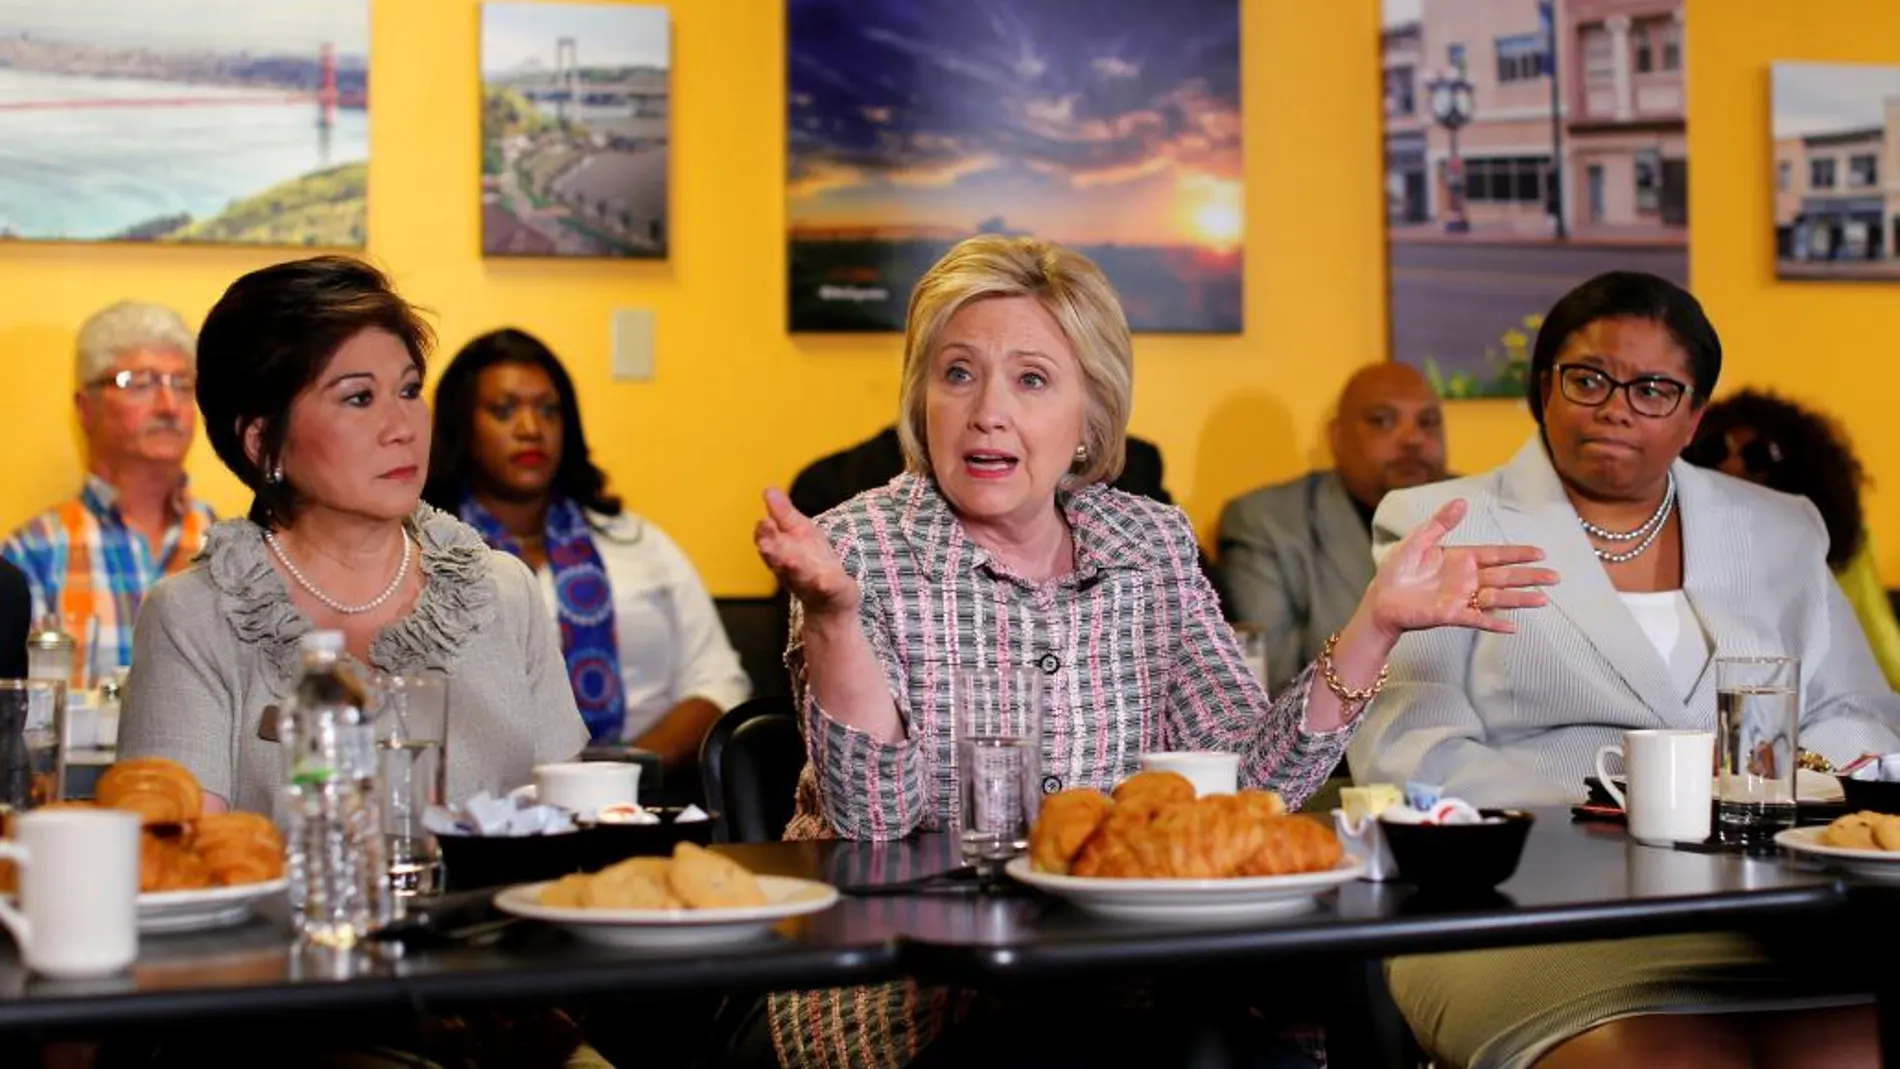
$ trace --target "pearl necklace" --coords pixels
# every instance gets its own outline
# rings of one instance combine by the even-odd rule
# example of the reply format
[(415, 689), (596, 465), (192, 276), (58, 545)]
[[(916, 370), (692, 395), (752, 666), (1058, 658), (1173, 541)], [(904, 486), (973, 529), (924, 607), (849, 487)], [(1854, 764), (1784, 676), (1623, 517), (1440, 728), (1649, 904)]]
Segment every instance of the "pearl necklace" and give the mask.
[(1608, 551), (1592, 545), (1592, 551), (1601, 562), (1612, 564), (1626, 563), (1639, 557), (1651, 547), (1665, 528), (1667, 517), (1676, 497), (1676, 483), (1671, 472), (1663, 500), (1655, 512), (1637, 528), (1628, 532), (1612, 532), (1579, 517), (1579, 523), (1589, 535), (1605, 541), (1624, 542), (1640, 539), (1635, 546), (1624, 552)]
[(382, 605), (394, 595), (403, 583), (411, 562), (412, 544), (405, 531), (402, 537), (403, 553), (398, 569), (387, 587), (373, 599), (359, 606), (347, 606), (318, 589), (293, 562), (270, 530), (264, 530), (264, 539), (275, 555), (298, 584), (325, 606), (342, 615), (351, 616), (366, 613)]

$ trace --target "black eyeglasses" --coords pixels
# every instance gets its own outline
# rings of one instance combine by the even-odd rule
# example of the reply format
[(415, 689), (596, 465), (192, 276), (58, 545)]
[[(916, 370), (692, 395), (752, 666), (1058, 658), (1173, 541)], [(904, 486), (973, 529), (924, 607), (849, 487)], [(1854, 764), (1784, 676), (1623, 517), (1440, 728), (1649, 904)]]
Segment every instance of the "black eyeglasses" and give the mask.
[(162, 386), (169, 389), (178, 396), (189, 397), (195, 395), (195, 376), (188, 373), (169, 373), (142, 369), (138, 370), (122, 370), (94, 381), (90, 384), (96, 388), (111, 387), (131, 396), (142, 397), (152, 396)]
[(1596, 367), (1582, 364), (1563, 364), (1556, 367), (1562, 395), (1573, 403), (1588, 407), (1599, 407), (1607, 403), (1618, 390), (1623, 390), (1632, 412), (1649, 418), (1663, 418), (1672, 415), (1692, 389), (1688, 384), (1662, 376), (1643, 376), (1627, 382), (1615, 379)]

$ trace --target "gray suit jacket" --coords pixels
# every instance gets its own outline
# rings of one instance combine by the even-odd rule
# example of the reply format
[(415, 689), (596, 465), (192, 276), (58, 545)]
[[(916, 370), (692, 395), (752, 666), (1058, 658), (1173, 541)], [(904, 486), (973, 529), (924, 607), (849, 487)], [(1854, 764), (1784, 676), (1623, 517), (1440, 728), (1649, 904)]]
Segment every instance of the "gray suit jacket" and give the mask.
[(1900, 699), (1883, 679), (1854, 615), (1826, 567), (1826, 531), (1812, 503), (1678, 461), (1674, 466), (1683, 532), (1684, 588), (1714, 652), (1688, 695), (1679, 694), (1661, 657), (1616, 593), (1581, 529), (1538, 435), (1510, 463), (1490, 473), (1387, 495), (1374, 518), (1375, 555), (1383, 552), (1447, 501), (1463, 496), (1471, 508), (1448, 543), (1527, 543), (1541, 547), (1561, 578), (1547, 608), (1514, 612), (1515, 636), (1448, 628), (1406, 635), (1393, 652), (1390, 680), (1351, 747), (1349, 760), (1359, 782), (1431, 782), (1478, 804), (1555, 804), (1581, 800), (1598, 747), (1619, 741), (1623, 730), (1644, 728), (1713, 728), (1715, 713), (1714, 655), (1789, 654), (1801, 657), (1803, 712), (1798, 743), (1839, 763), (1864, 751), (1891, 752), (1900, 747)]
[(1268, 662), (1270, 692), (1276, 693), (1316, 657), (1328, 636), (1349, 621), (1374, 574), (1371, 537), (1336, 474), (1326, 470), (1250, 492), (1228, 503), (1221, 515), (1218, 540), (1219, 566), (1231, 619), (1269, 627)]

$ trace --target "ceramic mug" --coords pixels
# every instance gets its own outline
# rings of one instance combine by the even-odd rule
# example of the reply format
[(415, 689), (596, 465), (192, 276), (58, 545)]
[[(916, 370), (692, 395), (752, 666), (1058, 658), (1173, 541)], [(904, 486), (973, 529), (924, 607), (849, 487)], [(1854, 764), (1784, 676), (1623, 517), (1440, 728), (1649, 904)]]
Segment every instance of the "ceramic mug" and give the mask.
[(638, 804), (638, 788), (641, 766), (631, 762), (597, 761), (593, 762), (571, 762), (537, 765), (533, 771), (534, 784), (520, 792), (537, 802), (567, 809), (579, 818), (591, 820), (601, 809), (611, 806), (632, 806)]
[[(1595, 757), (1596, 773), (1606, 789), (1625, 810), (1629, 835), (1638, 842), (1653, 845), (1669, 845), (1676, 842), (1702, 842), (1710, 836), (1713, 780), (1714, 738), (1712, 732), (1688, 730), (1636, 730), (1625, 732), (1623, 742), (1602, 747)], [(1627, 795), (1612, 782), (1605, 760), (1613, 753), (1621, 756), (1627, 772)]]
[(12, 935), (27, 966), (39, 974), (64, 979), (104, 976), (125, 969), (138, 957), (139, 816), (129, 811), (61, 808), (31, 811), (13, 817), (13, 839), (0, 841), (0, 857), (13, 861), (19, 869), (19, 906), (0, 898), (0, 921)]
[(1193, 784), (1199, 797), (1215, 794), (1234, 794), (1238, 789), (1239, 758), (1237, 754), (1213, 751), (1151, 752), (1140, 756), (1139, 762), (1142, 769), (1148, 771), (1170, 771), (1180, 774)]

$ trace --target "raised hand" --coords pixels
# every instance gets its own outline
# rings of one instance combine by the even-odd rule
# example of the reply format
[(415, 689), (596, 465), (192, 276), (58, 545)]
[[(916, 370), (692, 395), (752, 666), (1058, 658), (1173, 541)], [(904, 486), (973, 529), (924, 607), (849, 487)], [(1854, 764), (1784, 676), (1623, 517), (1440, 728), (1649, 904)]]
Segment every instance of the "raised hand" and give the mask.
[(1450, 626), (1504, 633), (1515, 631), (1513, 622), (1496, 614), (1501, 610), (1542, 607), (1549, 601), (1537, 588), (1560, 581), (1555, 570), (1527, 566), (1543, 559), (1544, 553), (1535, 546), (1499, 545), (1444, 547), (1442, 541), (1466, 515), (1467, 503), (1460, 498), (1447, 503), (1431, 519), (1412, 532), (1387, 555), (1374, 578), (1367, 596), (1375, 628), (1394, 639), (1403, 632)]
[(768, 489), (764, 494), (767, 516), (755, 526), (755, 544), (764, 563), (803, 605), (807, 613), (824, 615), (856, 611), (862, 593), (856, 581), (848, 574), (823, 533), (777, 489)]

